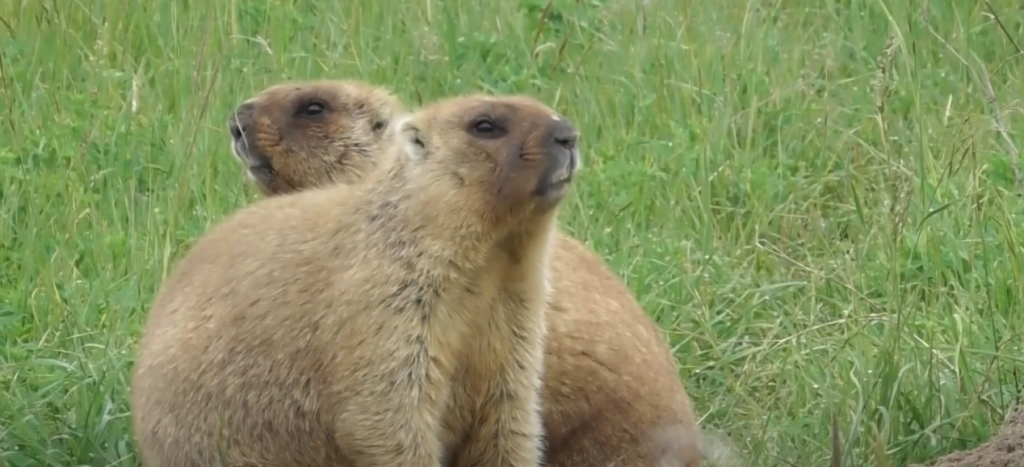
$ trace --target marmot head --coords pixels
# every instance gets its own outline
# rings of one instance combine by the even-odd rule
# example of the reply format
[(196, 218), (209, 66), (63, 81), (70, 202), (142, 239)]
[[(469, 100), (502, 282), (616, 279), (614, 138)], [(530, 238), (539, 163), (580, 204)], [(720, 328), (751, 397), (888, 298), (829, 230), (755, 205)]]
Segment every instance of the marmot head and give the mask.
[(379, 165), (383, 144), (397, 117), (405, 112), (403, 104), (387, 90), (356, 81), (325, 80), (283, 83), (269, 87), (237, 107), (228, 121), (233, 153), (243, 165), (248, 176), (264, 195), (281, 194), (336, 182), (349, 183), (360, 179)]
[(579, 132), (572, 123), (542, 103), (530, 97), (470, 95), (439, 100), (396, 122), (397, 155), (392, 161), (407, 168), (408, 183), (415, 193), (424, 193), (431, 202), (448, 204), (447, 208), (461, 211), (455, 218), (480, 218), (489, 229), (505, 230), (528, 219), (532, 215), (551, 213), (565, 196), (579, 165), (580, 156), (576, 145)]

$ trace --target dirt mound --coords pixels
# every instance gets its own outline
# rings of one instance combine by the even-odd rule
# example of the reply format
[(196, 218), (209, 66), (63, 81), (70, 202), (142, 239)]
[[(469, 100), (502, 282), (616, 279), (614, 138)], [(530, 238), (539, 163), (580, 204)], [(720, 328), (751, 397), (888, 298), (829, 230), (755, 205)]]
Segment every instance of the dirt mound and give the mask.
[[(956, 452), (941, 457), (929, 465), (929, 467), (1024, 467), (1024, 407), (1018, 409), (1007, 421), (1004, 427), (991, 439), (986, 443), (973, 450)], [(908, 467), (925, 467), (922, 465), (916, 464)]]

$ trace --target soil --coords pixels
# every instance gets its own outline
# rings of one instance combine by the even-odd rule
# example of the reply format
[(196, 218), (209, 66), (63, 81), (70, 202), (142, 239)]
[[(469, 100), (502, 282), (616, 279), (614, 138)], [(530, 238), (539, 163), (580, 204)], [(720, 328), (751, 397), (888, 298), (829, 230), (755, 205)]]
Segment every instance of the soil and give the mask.
[[(956, 452), (939, 458), (928, 466), (931, 467), (1024, 467), (1024, 407), (1021, 407), (1009, 418), (1001, 430), (989, 441), (973, 450)], [(916, 464), (907, 467), (925, 467), (922, 465)]]

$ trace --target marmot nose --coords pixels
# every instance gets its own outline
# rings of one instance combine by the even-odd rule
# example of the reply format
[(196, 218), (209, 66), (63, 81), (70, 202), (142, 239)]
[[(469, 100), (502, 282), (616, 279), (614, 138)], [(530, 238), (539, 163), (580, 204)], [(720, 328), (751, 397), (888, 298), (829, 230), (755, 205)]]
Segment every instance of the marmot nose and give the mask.
[(555, 143), (568, 150), (572, 150), (575, 149), (578, 137), (578, 132), (574, 126), (564, 120), (560, 120), (554, 124), (552, 131), (552, 135)]
[(229, 119), (228, 124), (229, 130), (233, 139), (238, 140), (242, 139), (244, 134), (250, 131), (252, 125), (254, 109), (254, 105), (250, 102), (246, 102), (237, 107)]

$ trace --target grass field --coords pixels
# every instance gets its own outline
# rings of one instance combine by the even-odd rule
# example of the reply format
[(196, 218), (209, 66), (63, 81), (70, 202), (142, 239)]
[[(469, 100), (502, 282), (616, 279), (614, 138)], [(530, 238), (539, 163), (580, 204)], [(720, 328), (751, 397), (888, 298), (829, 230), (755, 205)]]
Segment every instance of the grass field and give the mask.
[(531, 0), (483, 3), (466, 0), (316, 2), (296, 0), (134, 2), (126, 0), (7, 0), (0, 3), (0, 340), (0, 465), (12, 466), (135, 466), (126, 398), (134, 345), (151, 299), (167, 271), (205, 229), (254, 197), (230, 155), (225, 121), (234, 105), (263, 87), (285, 79), (360, 78), (391, 87), (411, 105), (469, 91), (524, 92), (540, 97), (575, 120), (582, 130), (587, 169), (562, 217), (565, 229), (592, 245), (624, 278), (652, 316), (667, 330), (703, 425), (729, 437), (751, 466), (827, 466), (830, 414), (837, 414), (846, 466), (900, 465), (979, 444), (991, 435), (1024, 387), (1024, 205), (1014, 168), (1020, 166), (1024, 20), (1011, 0), (985, 2), (865, 0), (695, 2), (662, 0)]

